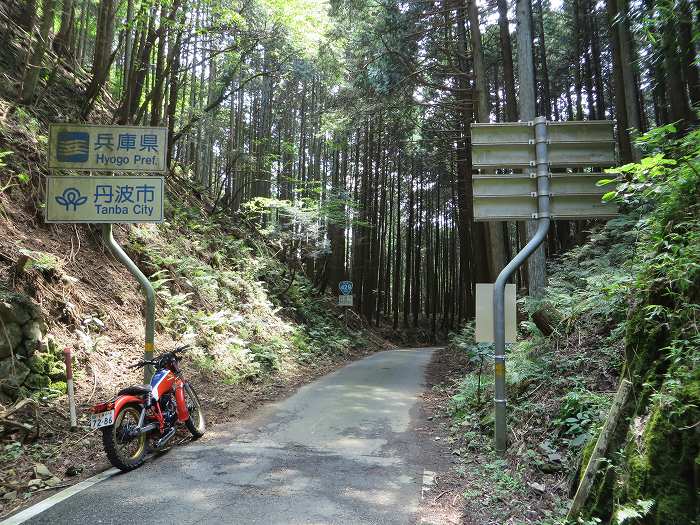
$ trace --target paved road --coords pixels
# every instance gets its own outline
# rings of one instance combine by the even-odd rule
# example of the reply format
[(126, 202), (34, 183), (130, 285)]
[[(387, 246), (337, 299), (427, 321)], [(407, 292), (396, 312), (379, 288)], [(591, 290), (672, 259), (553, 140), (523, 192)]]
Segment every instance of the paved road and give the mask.
[(347, 366), (303, 388), (285, 401), (267, 406), (248, 421), (215, 429), (218, 435), (214, 439), (175, 449), (134, 472), (113, 477), (61, 502), (28, 522), (33, 524), (98, 523), (198, 524), (203, 523), (286, 525), (309, 524), (358, 524), (405, 525), (411, 523), (419, 501), (424, 467), (419, 438), (411, 429), (411, 419), (416, 413), (418, 396), (422, 389), (425, 368), (431, 357), (429, 348), (381, 352)]

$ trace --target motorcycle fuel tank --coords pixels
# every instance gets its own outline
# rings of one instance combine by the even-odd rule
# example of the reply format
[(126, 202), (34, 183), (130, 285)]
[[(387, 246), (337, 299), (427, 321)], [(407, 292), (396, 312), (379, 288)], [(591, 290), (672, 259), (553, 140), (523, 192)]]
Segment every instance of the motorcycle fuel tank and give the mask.
[(152, 378), (150, 383), (152, 388), (152, 395), (154, 400), (158, 400), (163, 395), (171, 390), (176, 377), (169, 369), (161, 369), (156, 372)]

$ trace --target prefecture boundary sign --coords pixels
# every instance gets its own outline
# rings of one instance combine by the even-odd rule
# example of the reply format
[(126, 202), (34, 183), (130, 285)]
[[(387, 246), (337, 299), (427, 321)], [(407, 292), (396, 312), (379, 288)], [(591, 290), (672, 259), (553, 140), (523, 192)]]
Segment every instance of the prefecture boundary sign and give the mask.
[(107, 126), (84, 124), (73, 124), (51, 123), (49, 129), (48, 168), (53, 169), (69, 169), (99, 171), (117, 171), (166, 172), (167, 128), (159, 127)]
[(158, 223), (163, 222), (164, 177), (160, 176), (140, 177), (136, 176), (97, 176), (93, 177), (79, 176), (49, 176), (47, 182), (46, 223)]

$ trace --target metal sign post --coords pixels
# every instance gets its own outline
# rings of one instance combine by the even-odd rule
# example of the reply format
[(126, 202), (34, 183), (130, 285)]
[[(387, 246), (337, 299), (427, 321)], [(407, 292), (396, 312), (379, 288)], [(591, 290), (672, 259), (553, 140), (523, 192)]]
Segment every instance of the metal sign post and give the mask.
[(507, 427), (506, 418), (505, 367), (505, 314), (504, 310), (505, 288), (508, 280), (513, 273), (542, 243), (545, 239), (550, 226), (549, 201), (549, 166), (547, 146), (547, 125), (545, 117), (537, 117), (535, 121), (535, 138), (538, 214), (538, 227), (534, 236), (527, 244), (508, 264), (499, 274), (494, 285), (494, 328), (495, 350), (494, 356), (495, 370), (495, 447), (498, 452), (505, 452)]
[[(136, 279), (142, 287), (146, 302), (144, 359), (149, 360), (153, 358), (155, 327), (155, 292), (149, 280), (114, 239), (112, 223), (163, 223), (164, 177), (84, 177), (52, 176), (47, 179), (46, 223), (102, 223), (103, 242)], [(49, 126), (49, 168), (84, 171), (166, 172), (167, 128), (151, 128), (127, 126), (101, 126), (86, 124), (55, 124)], [(151, 366), (144, 367), (144, 381), (148, 382), (153, 372)]]
[[(152, 285), (146, 276), (142, 273), (138, 267), (127, 255), (113, 237), (113, 228), (111, 223), (102, 225), (102, 232), (104, 241), (115, 256), (128, 270), (137, 280), (143, 289), (146, 301), (146, 318), (145, 333), (144, 360), (152, 360), (154, 351), (155, 325), (155, 292)], [(145, 382), (149, 381), (153, 373), (151, 365), (145, 367), (144, 376)]]
[[(569, 168), (613, 166), (615, 161), (613, 126), (612, 121), (549, 122), (543, 117), (538, 117), (531, 123), (472, 124), (473, 166), (477, 168), (492, 170), (522, 170), (527, 173), (474, 175), (474, 220), (514, 220), (537, 219), (538, 226), (534, 236), (498, 275), (493, 290), (493, 340), (495, 344), (494, 363), (495, 448), (499, 452), (505, 452), (507, 440), (505, 374), (506, 369), (505, 342), (505, 290), (509, 278), (545, 240), (552, 217), (565, 219), (604, 218), (614, 217), (618, 211), (614, 205), (600, 202), (604, 191), (595, 184), (606, 175), (587, 171), (551, 174), (550, 167)], [(533, 166), (536, 172), (528, 173)]]

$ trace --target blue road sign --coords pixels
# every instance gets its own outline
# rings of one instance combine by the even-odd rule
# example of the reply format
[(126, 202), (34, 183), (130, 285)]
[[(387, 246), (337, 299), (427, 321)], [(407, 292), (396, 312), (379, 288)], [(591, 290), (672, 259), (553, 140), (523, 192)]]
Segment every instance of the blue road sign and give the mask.
[(132, 176), (51, 176), (47, 178), (46, 222), (53, 223), (158, 223), (163, 221), (164, 177), (148, 176), (144, 177)]
[(51, 123), (49, 129), (49, 139), (48, 164), (50, 169), (69, 169), (78, 170), (136, 172), (166, 172), (167, 136), (167, 128), (154, 127), (120, 126), (106, 126), (87, 124), (67, 124)]
[(354, 284), (350, 281), (341, 281), (339, 284), (339, 288), (340, 292), (344, 295), (348, 295), (352, 293), (353, 285)]

